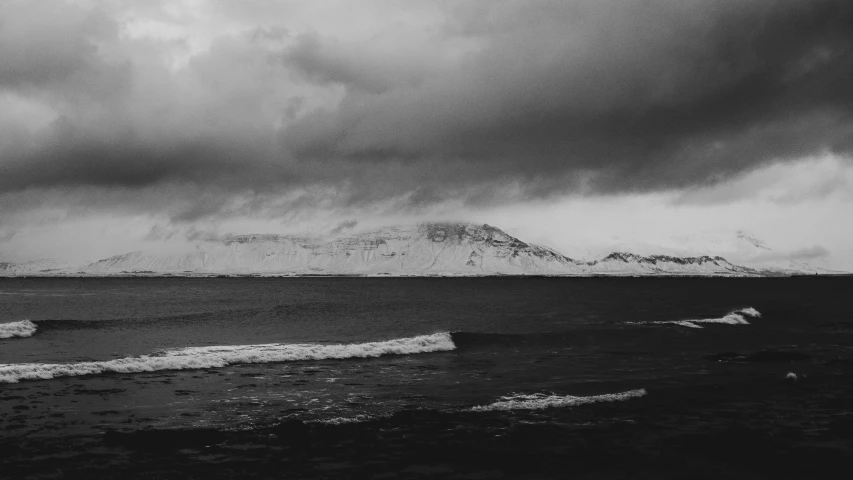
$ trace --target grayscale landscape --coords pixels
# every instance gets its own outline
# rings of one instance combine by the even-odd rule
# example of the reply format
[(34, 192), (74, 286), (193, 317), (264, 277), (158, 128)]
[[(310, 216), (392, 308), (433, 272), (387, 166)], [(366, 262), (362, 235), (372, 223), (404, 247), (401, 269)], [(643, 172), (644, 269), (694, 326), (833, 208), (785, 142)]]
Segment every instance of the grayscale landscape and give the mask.
[(853, 462), (853, 99), (853, 1), (837, 0), (0, 0), (0, 479), (418, 479), (823, 479), (841, 476)]

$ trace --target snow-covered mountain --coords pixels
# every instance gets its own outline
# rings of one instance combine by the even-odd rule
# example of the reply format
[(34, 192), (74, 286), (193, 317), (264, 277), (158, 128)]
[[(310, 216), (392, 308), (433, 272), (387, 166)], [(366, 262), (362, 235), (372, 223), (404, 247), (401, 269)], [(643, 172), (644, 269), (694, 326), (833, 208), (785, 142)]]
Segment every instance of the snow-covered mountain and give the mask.
[(106, 258), (89, 264), (58, 269), (45, 269), (43, 263), (17, 264), (0, 264), (0, 275), (50, 275), (75, 274), (98, 275), (202, 274), (335, 275), (602, 275), (685, 275), (740, 276), (778, 273), (735, 265), (720, 256), (696, 256), (640, 255), (618, 252), (593, 261), (575, 260), (548, 248), (524, 242), (492, 226), (467, 223), (427, 223), (418, 225), (384, 228), (325, 241), (306, 236), (242, 235), (200, 243), (188, 254), (152, 254), (138, 251)]
[(642, 256), (630, 253), (615, 252), (600, 260), (586, 263), (589, 267), (587, 272), (591, 274), (646, 275), (752, 275), (760, 273), (752, 269), (731, 264), (725, 259), (719, 256), (679, 257), (660, 255)]
[(111, 257), (85, 267), (86, 272), (106, 274), (122, 272), (215, 273), (368, 274), (411, 275), (436, 274), (450, 275), (495, 274), (568, 274), (576, 265), (574, 261), (549, 249), (525, 243), (492, 226), (461, 223), (431, 223), (413, 226), (391, 227), (321, 242), (302, 236), (244, 235), (233, 237), (220, 242), (206, 242), (190, 254), (175, 256), (155, 256), (137, 252)]
[(66, 273), (72, 270), (77, 266), (74, 263), (66, 261), (54, 259), (43, 259), (19, 263), (5, 262), (0, 262), (0, 276), (25, 275), (50, 275), (56, 273)]

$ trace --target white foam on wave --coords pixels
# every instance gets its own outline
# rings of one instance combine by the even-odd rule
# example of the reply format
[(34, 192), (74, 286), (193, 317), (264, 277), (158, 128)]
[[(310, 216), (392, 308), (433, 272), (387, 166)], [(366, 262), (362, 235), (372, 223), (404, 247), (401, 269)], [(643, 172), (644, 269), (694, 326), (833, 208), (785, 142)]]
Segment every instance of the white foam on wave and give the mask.
[(367, 422), (383, 416), (381, 415), (375, 415), (359, 414), (352, 417), (336, 417), (325, 419), (310, 421), (306, 423), (313, 423), (329, 425), (340, 425)]
[(748, 307), (743, 309), (737, 310), (732, 313), (738, 313), (753, 317), (761, 317), (761, 313), (754, 308), (750, 307)]
[(49, 379), (58, 377), (90, 375), (110, 372), (117, 373), (133, 373), (172, 370), (217, 368), (235, 364), (265, 363), (330, 359), (365, 358), (386, 355), (400, 355), (455, 350), (455, 346), (449, 332), (376, 342), (353, 344), (273, 344), (250, 345), (194, 347), (166, 351), (156, 355), (124, 358), (106, 361), (53, 364), (30, 363), (22, 364), (0, 364), (0, 383), (15, 383), (21, 380)]
[(699, 329), (704, 328), (698, 324), (710, 323), (736, 325), (746, 325), (750, 323), (745, 317), (751, 317), (756, 318), (761, 317), (760, 312), (751, 307), (745, 308), (733, 311), (720, 318), (694, 319), (686, 320), (659, 321), (645, 322), (630, 322), (637, 324), (672, 324), (686, 327)]
[(669, 323), (683, 326), (691, 328), (701, 329), (702, 327), (691, 321), (673, 321), (671, 322), (653, 322), (656, 323)]
[(749, 323), (744, 317), (744, 316), (738, 313), (733, 312), (719, 318), (696, 319), (668, 322), (659, 322), (662, 323), (670, 323), (697, 328), (703, 328), (697, 324), (707, 323), (723, 324), (734, 325), (744, 325)]
[(0, 339), (19, 337), (30, 337), (36, 333), (37, 329), (37, 325), (28, 319), (16, 322), (4, 323), (0, 324)]
[(588, 396), (564, 396), (540, 394), (524, 395), (520, 394), (501, 397), (501, 400), (488, 405), (483, 405), (472, 407), (472, 411), (482, 412), (495, 411), (524, 410), (532, 410), (556, 407), (568, 407), (596, 403), (622, 401), (647, 395), (646, 389), (637, 389), (619, 393)]

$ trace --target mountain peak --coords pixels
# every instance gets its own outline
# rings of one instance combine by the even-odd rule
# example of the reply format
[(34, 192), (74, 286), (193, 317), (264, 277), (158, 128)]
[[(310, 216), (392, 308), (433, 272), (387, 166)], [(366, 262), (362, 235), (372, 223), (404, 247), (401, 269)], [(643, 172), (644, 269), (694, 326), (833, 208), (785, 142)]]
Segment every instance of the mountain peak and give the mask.
[(39, 275), (72, 274), (181, 274), (356, 275), (559, 275), (758, 275), (761, 271), (734, 265), (721, 256), (678, 257), (667, 255), (640, 255), (626, 251), (616, 251), (598, 260), (586, 262), (577, 261), (548, 248), (525, 242), (492, 225), (467, 222), (427, 222), (419, 224), (386, 227), (325, 240), (305, 235), (245, 234), (198, 242), (191, 251), (179, 254), (156, 254), (137, 251), (109, 257), (87, 265), (69, 267), (59, 273), (38, 262), (23, 264), (0, 263), (0, 275), (35, 274)]

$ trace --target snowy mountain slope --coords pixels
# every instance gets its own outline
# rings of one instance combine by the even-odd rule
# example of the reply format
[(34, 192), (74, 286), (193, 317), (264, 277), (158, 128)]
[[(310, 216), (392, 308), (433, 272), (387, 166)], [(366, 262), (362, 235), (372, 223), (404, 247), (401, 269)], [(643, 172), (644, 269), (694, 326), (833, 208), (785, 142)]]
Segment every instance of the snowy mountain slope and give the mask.
[(802, 273), (796, 270), (774, 271), (738, 266), (719, 256), (700, 256), (640, 255), (618, 251), (595, 261), (577, 261), (551, 249), (524, 242), (493, 226), (468, 223), (426, 223), (417, 225), (390, 227), (324, 241), (305, 236), (239, 235), (220, 240), (199, 242), (190, 253), (161, 255), (138, 251), (106, 258), (93, 263), (56, 270), (43, 268), (46, 263), (14, 264), (0, 263), (0, 275), (58, 275), (67, 274), (108, 275), (159, 274), (182, 275), (204, 274), (329, 275), (615, 275), (645, 276), (666, 275), (733, 276)]
[(523, 242), (492, 226), (461, 223), (432, 223), (420, 225), (386, 228), (323, 242), (316, 242), (306, 237), (258, 235), (247, 235), (230, 238), (220, 243), (207, 242), (191, 254), (179, 256), (153, 256), (138, 252), (108, 258), (86, 266), (85, 271), (93, 273), (146, 272), (195, 273), (279, 273), (316, 274), (451, 274), (468, 275), (491, 274), (566, 274), (579, 269), (574, 261), (552, 250)]
[(676, 257), (664, 255), (641, 256), (630, 253), (615, 252), (600, 260), (588, 263), (589, 267), (588, 273), (601, 274), (644, 275), (669, 274), (700, 275), (749, 275), (759, 273), (751, 269), (731, 264), (725, 259), (719, 256), (713, 257), (708, 256), (692, 257)]
[(20, 275), (31, 274), (49, 275), (53, 273), (67, 272), (76, 268), (73, 263), (61, 260), (51, 259), (44, 259), (20, 263), (0, 262), (0, 276)]

